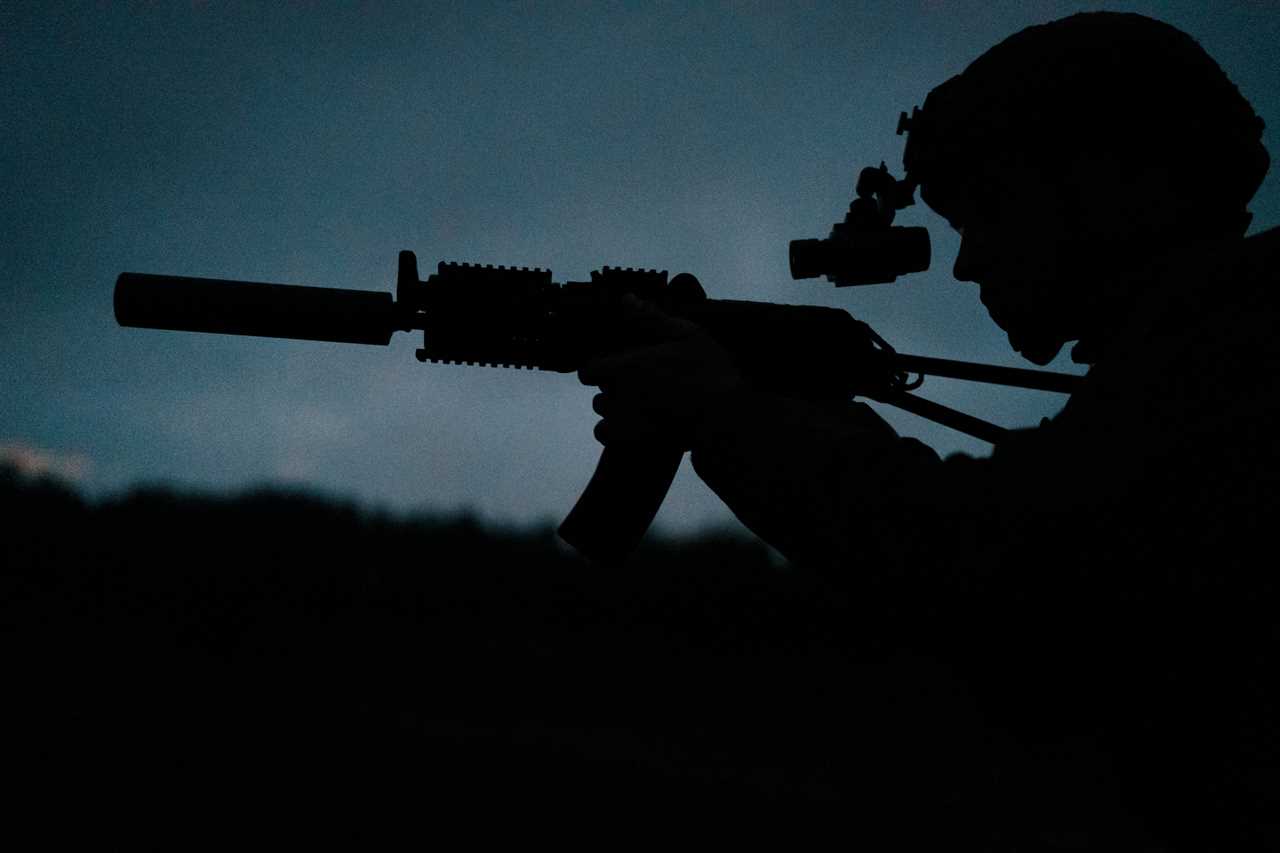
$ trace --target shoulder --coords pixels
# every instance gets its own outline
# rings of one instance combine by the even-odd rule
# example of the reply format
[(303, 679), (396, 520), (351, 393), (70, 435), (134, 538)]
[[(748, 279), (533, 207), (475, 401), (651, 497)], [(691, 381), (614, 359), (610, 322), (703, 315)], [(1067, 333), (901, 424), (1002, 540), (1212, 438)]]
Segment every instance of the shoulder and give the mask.
[(1279, 305), (1277, 286), (1280, 282), (1280, 230), (1278, 226), (1246, 238), (1191, 247), (1154, 262), (1145, 274), (1148, 299), (1144, 307), (1148, 309), (1148, 326), (1155, 331), (1169, 333), (1179, 330), (1205, 332), (1224, 322), (1252, 325), (1272, 315)]
[(985, 464), (948, 459), (947, 476), (971, 480), (976, 476), (999, 485), (994, 495), (1043, 493), (1046, 503), (1056, 508), (1132, 505), (1135, 495), (1181, 494), (1194, 487), (1217, 495), (1264, 482), (1279, 465), (1260, 464), (1263, 459), (1280, 459), (1280, 431), (1273, 428), (1280, 397), (1280, 234), (1280, 227), (1241, 240), (1195, 247), (1151, 265), (1145, 293), (1119, 330), (1114, 344), (1057, 416), (1038, 428), (1014, 431)]
[(1069, 403), (1065, 420), (1087, 419), (1091, 414), (1110, 419), (1113, 440), (1122, 438), (1126, 424), (1146, 433), (1187, 433), (1191, 420), (1231, 416), (1240, 400), (1261, 403), (1250, 389), (1274, 388), (1280, 372), (1280, 255), (1280, 227), (1243, 239), (1191, 247), (1153, 262), (1141, 275), (1140, 292), (1103, 360), (1092, 369), (1084, 387)]

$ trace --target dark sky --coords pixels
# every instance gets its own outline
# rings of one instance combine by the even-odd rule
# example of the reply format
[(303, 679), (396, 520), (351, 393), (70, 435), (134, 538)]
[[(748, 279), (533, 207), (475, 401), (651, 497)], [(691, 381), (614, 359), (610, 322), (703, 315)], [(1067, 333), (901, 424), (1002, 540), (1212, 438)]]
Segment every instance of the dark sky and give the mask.
[[(409, 334), (384, 348), (119, 329), (110, 308), (114, 279), (123, 270), (391, 290), (397, 250), (414, 249), (424, 269), (441, 259), (548, 267), (558, 281), (581, 278), (604, 264), (695, 272), (711, 296), (847, 307), (901, 351), (1019, 365), (970, 286), (950, 278), (959, 237), (922, 205), (905, 212), (898, 222), (930, 226), (935, 256), (930, 272), (877, 288), (834, 291), (825, 283), (791, 281), (787, 271), (787, 241), (826, 233), (848, 203), (856, 169), (884, 160), (900, 174), (902, 139), (893, 134), (897, 116), (992, 45), (1023, 27), (1099, 6), (1080, 3), (472, 3), (106, 4), (6, 3), (0, 6), (0, 287), (0, 453), (32, 467), (51, 467), (99, 494), (145, 480), (224, 488), (272, 481), (306, 484), (398, 509), (471, 507), (489, 520), (556, 520), (570, 507), (595, 465), (590, 390), (559, 374), (418, 365)], [(1274, 3), (1160, 3), (1108, 5), (1160, 17), (1197, 37), (1270, 124), (1264, 143), (1280, 156), (1280, 15)], [(1009, 426), (1032, 425), (1062, 405), (1059, 396), (929, 379), (923, 394)], [(680, 531), (732, 517), (685, 467), (658, 522)], [(893, 424), (945, 452), (986, 453), (987, 445), (890, 411)], [(1280, 223), (1280, 191), (1273, 170), (1253, 203), (1255, 232)], [(1053, 368), (1080, 371), (1063, 356)]]

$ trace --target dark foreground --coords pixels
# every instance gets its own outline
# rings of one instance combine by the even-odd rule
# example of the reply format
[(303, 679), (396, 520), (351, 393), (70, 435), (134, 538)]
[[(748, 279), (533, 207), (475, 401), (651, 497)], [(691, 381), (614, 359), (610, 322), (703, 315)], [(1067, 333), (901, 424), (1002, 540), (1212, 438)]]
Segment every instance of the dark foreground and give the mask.
[(493, 531), (464, 518), (394, 519), (307, 495), (265, 492), (215, 499), (151, 489), (95, 505), (56, 483), (27, 481), (8, 471), (0, 479), (5, 544), (0, 609), (6, 633), (6, 770), (34, 800), (76, 812), (82, 804), (103, 805), (125, 825), (146, 826), (175, 813), (203, 835), (237, 831), (250, 814), (268, 814), (283, 835), (390, 831), (427, 843), (448, 829), (559, 836), (606, 824), (610, 838), (659, 834), (690, 817), (713, 834), (782, 831), (793, 839), (826, 829), (876, 850), (981, 837), (990, 849), (1037, 849), (1027, 838), (1071, 838), (1071, 779), (1060, 797), (1047, 796), (1043, 781), (1021, 802), (1021, 755), (981, 721), (964, 691), (932, 661), (883, 650), (839, 590), (775, 563), (758, 542), (726, 536), (647, 544), (626, 568), (609, 573), (587, 566), (556, 543), (552, 530)]

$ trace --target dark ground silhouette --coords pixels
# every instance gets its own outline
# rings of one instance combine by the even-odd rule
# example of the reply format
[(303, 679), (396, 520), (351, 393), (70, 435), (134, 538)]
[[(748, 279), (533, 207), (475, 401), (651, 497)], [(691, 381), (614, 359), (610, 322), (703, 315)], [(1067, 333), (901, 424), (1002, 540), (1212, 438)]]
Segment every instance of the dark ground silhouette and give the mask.
[(54, 480), (27, 480), (8, 468), (0, 477), (0, 506), (6, 525), (0, 611), (9, 639), (8, 729), (15, 734), (9, 764), (32, 788), (149, 800), (179, 790), (202, 802), (214, 792), (308, 791), (344, 801), (374, 789), (415, 802), (413, 814), (431, 821), (513, 814), (662, 822), (684, 813), (745, 828), (799, 814), (841, 821), (850, 809), (916, 801), (976, 744), (950, 740), (952, 755), (923, 758), (964, 721), (933, 719), (926, 691), (943, 691), (944, 680), (915, 678), (921, 662), (876, 663), (847, 619), (839, 594), (805, 575), (779, 567), (761, 543), (725, 535), (646, 543), (625, 569), (601, 573), (555, 543), (553, 530), (492, 531), (467, 518), (392, 518), (312, 495), (264, 490), (225, 498), (150, 487), (95, 504)]

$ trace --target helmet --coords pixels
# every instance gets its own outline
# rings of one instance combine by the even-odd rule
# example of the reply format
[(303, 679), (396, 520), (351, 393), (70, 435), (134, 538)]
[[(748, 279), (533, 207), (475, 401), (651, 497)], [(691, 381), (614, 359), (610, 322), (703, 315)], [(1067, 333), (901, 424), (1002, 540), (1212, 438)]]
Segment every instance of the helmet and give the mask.
[(899, 132), (910, 131), (903, 161), (910, 181), (920, 184), (922, 200), (945, 217), (957, 199), (972, 189), (965, 184), (976, 163), (997, 162), (1008, 152), (1033, 158), (1039, 168), (1051, 172), (1076, 154), (1095, 152), (1143, 163), (1157, 162), (1187, 176), (1186, 191), (1209, 221), (1242, 234), (1251, 216), (1243, 211), (1267, 172), (1270, 158), (1260, 141), (1264, 123), (1217, 64), (1194, 39), (1170, 25), (1136, 14), (1092, 11), (1020, 31), (989, 50), (962, 72), (931, 91), (922, 107), (900, 123)]

